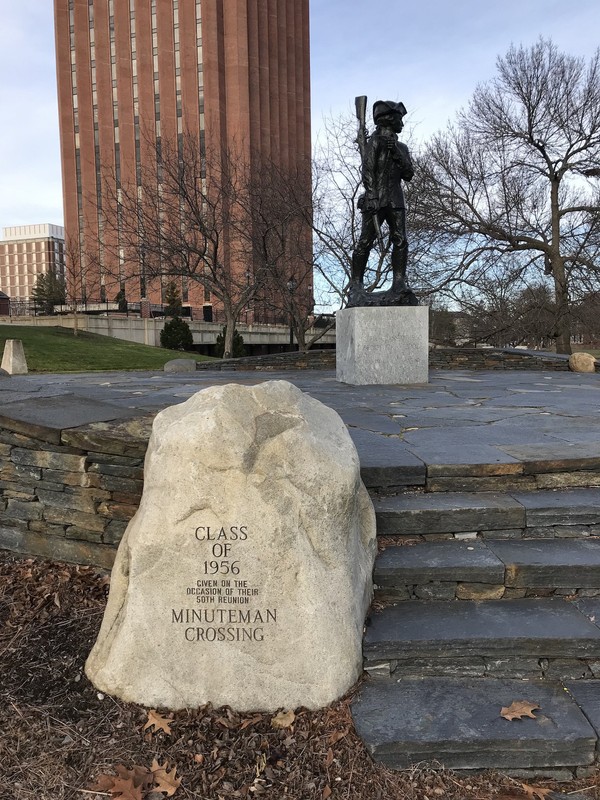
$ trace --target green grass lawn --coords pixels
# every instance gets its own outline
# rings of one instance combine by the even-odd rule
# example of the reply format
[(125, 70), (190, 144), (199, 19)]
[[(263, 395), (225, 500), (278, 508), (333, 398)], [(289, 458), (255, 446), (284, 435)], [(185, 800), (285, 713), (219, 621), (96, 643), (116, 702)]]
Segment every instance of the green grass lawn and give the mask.
[(211, 359), (196, 353), (177, 351), (133, 343), (105, 336), (79, 331), (78, 335), (74, 336), (72, 329), (57, 327), (44, 327), (9, 325), (0, 325), (0, 353), (3, 352), (5, 339), (22, 339), (29, 371), (34, 372), (65, 372), (150, 369), (161, 369), (167, 361), (176, 358), (194, 358), (199, 361)]
[(590, 354), (596, 358), (596, 359), (600, 359), (600, 350), (590, 346), (590, 347), (583, 345), (572, 345), (573, 352), (585, 352)]

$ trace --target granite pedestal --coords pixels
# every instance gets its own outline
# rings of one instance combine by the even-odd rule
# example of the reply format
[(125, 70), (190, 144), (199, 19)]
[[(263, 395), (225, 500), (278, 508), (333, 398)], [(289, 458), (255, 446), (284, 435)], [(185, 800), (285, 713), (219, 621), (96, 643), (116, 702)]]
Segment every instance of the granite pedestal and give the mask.
[(361, 307), (339, 310), (336, 316), (336, 377), (338, 381), (354, 385), (381, 384), (420, 384), (428, 382), (428, 306), (412, 307), (381, 307), (371, 308)]

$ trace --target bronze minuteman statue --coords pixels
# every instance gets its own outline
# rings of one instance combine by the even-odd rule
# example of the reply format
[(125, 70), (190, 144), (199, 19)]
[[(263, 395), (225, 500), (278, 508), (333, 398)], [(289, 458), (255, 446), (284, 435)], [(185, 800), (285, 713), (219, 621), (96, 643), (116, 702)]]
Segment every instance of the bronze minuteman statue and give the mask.
[[(360, 236), (352, 257), (351, 280), (348, 293), (347, 307), (368, 306), (417, 306), (418, 300), (406, 282), (408, 247), (406, 233), (406, 210), (402, 181), (411, 181), (414, 171), (408, 147), (397, 139), (403, 128), (403, 118), (407, 112), (404, 104), (391, 101), (376, 101), (373, 107), (373, 118), (377, 128), (368, 139), (365, 124), (366, 97), (356, 97), (356, 106), (359, 123), (358, 141), (362, 162), (362, 181), (365, 191), (359, 198), (358, 206), (362, 214), (362, 226)], [(381, 225), (387, 223), (391, 247), (392, 286), (388, 291), (368, 292), (364, 286), (364, 275), (371, 251), (376, 239), (383, 241)]]

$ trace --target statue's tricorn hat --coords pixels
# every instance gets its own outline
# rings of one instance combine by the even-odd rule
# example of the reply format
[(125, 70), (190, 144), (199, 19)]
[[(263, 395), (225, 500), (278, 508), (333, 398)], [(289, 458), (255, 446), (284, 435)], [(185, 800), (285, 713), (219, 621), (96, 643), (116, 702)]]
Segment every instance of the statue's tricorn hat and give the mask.
[(376, 101), (373, 106), (373, 118), (376, 124), (380, 116), (396, 113), (404, 117), (407, 112), (406, 108), (402, 102), (386, 101)]

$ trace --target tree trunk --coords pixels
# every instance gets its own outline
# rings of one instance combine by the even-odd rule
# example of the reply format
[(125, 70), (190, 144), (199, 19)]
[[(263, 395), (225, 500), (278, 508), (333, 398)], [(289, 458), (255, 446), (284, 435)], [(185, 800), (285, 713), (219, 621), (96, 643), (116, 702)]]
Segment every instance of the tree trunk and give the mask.
[(306, 341), (306, 331), (303, 325), (299, 324), (294, 324), (294, 332), (295, 334), (299, 352), (303, 353), (307, 352), (310, 346)]
[(78, 336), (78, 318), (76, 306), (73, 313), (73, 330), (74, 336)]
[(564, 261), (560, 253), (560, 240), (559, 189), (560, 181), (556, 176), (551, 180), (550, 191), (551, 220), (552, 234), (552, 252), (550, 258), (550, 264), (554, 282), (556, 310), (556, 352), (563, 354), (571, 354), (570, 332), (570, 314), (568, 290)]
[(554, 281), (556, 308), (555, 332), (556, 336), (556, 349), (557, 353), (566, 354), (572, 354), (571, 341), (571, 329), (570, 308), (567, 283), (563, 259), (558, 255), (551, 263)]
[(231, 309), (225, 304), (224, 309), (226, 324), (223, 358), (232, 358), (233, 341), (235, 330), (235, 325), (236, 319)]

